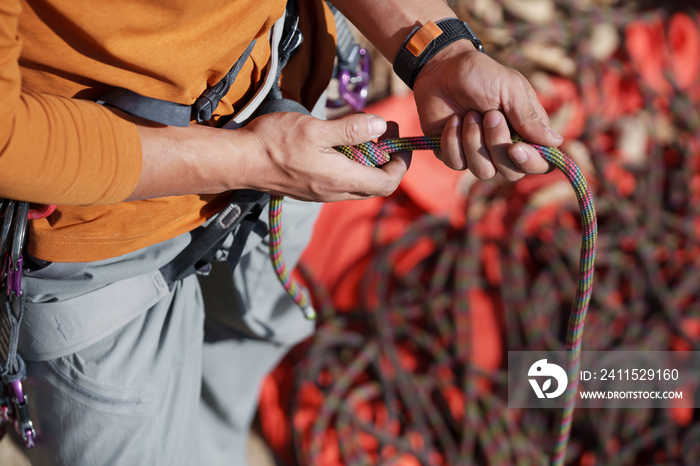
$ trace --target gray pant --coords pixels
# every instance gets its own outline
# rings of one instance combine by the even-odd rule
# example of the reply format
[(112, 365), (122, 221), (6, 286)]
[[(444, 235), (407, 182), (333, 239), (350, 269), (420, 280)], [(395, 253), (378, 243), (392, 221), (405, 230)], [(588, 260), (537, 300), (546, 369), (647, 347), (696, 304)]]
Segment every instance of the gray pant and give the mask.
[[(189, 276), (168, 292), (157, 271), (189, 243), (189, 234), (117, 258), (85, 264), (52, 264), (25, 277), (24, 290), (27, 302), (27, 317), (21, 336), (20, 354), (27, 360), (28, 376), (25, 387), (38, 435), (37, 447), (27, 452), (33, 465), (112, 465), (245, 465), (248, 430), (256, 407), (261, 380), (293, 344), (308, 336), (314, 329), (282, 289), (269, 262), (267, 239), (252, 234), (232, 278), (226, 262), (216, 262), (210, 277)], [(284, 255), (289, 266), (294, 267), (307, 243), (320, 205), (285, 200), (283, 221)]]

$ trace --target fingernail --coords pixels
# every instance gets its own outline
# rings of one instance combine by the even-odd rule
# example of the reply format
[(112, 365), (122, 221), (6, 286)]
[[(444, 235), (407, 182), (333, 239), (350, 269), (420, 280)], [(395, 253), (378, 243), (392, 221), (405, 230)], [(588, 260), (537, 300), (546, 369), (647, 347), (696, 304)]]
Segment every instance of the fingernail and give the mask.
[(472, 124), (476, 124), (480, 122), (482, 118), (481, 114), (478, 112), (472, 111), (474, 112), (470, 112), (467, 116), (467, 123)]
[(526, 151), (519, 147), (515, 147), (511, 149), (510, 154), (512, 160), (517, 163), (521, 163), (525, 162), (528, 158)]
[(497, 113), (493, 112), (488, 114), (484, 117), (484, 125), (489, 128), (493, 128), (499, 125), (501, 121), (500, 117)]
[(382, 118), (377, 116), (373, 116), (369, 118), (369, 132), (372, 137), (377, 137), (382, 135), (386, 132), (387, 128), (387, 122)]
[(452, 127), (456, 127), (459, 126), (459, 118), (457, 115), (453, 115), (448, 122), (448, 126)]
[(547, 126), (547, 131), (553, 136), (558, 139), (564, 140), (563, 139), (565, 138), (559, 134), (552, 129), (548, 127)]

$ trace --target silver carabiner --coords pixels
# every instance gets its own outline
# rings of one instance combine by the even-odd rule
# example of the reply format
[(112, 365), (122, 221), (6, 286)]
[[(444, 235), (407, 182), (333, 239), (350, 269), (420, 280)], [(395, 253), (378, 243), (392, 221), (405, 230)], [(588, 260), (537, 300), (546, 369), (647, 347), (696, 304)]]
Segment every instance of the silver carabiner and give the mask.
[(21, 259), (22, 251), (26, 237), (26, 233), (28, 222), (29, 206), (29, 202), (19, 202), (17, 209), (16, 217), (14, 223), (12, 244), (10, 254), (10, 268), (13, 272), (18, 270), (18, 263)]
[[(8, 249), (9, 243), (9, 236), (12, 229), (12, 223), (14, 216), (15, 206), (16, 202), (8, 199), (4, 204), (4, 211), (2, 212), (3, 218), (2, 225), (0, 229), (0, 261), (4, 262), (5, 258), (5, 254)], [(0, 264), (0, 269), (4, 268), (4, 263)]]
[(14, 222), (12, 243), (10, 249), (7, 271), (7, 291), (10, 302), (20, 298), (22, 294), (21, 286), (23, 269), (23, 261), (22, 250), (25, 241), (28, 222), (29, 202), (19, 202), (17, 206)]

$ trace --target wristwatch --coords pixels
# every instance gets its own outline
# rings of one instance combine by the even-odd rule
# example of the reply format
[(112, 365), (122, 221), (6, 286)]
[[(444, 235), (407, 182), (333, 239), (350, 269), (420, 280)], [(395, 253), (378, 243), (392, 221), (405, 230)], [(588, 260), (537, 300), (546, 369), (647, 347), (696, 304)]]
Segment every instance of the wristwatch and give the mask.
[(470, 40), (478, 51), (485, 53), (482, 43), (466, 23), (456, 18), (449, 18), (435, 22), (431, 21), (424, 25), (415, 27), (407, 37), (400, 48), (394, 61), (393, 68), (397, 75), (412, 89), (416, 77), (423, 66), (435, 55), (444, 48), (457, 40), (464, 39)]

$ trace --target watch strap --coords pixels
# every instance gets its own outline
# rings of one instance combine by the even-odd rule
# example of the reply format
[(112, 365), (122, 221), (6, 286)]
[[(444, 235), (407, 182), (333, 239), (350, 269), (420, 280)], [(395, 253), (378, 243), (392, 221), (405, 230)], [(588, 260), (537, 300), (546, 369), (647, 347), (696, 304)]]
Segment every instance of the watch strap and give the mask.
[(456, 18), (449, 18), (435, 22), (431, 21), (424, 25), (415, 27), (407, 37), (400, 48), (394, 61), (393, 68), (397, 75), (412, 89), (417, 75), (424, 65), (435, 55), (445, 47), (460, 39), (470, 40), (478, 51), (485, 52), (482, 43), (466, 23)]

